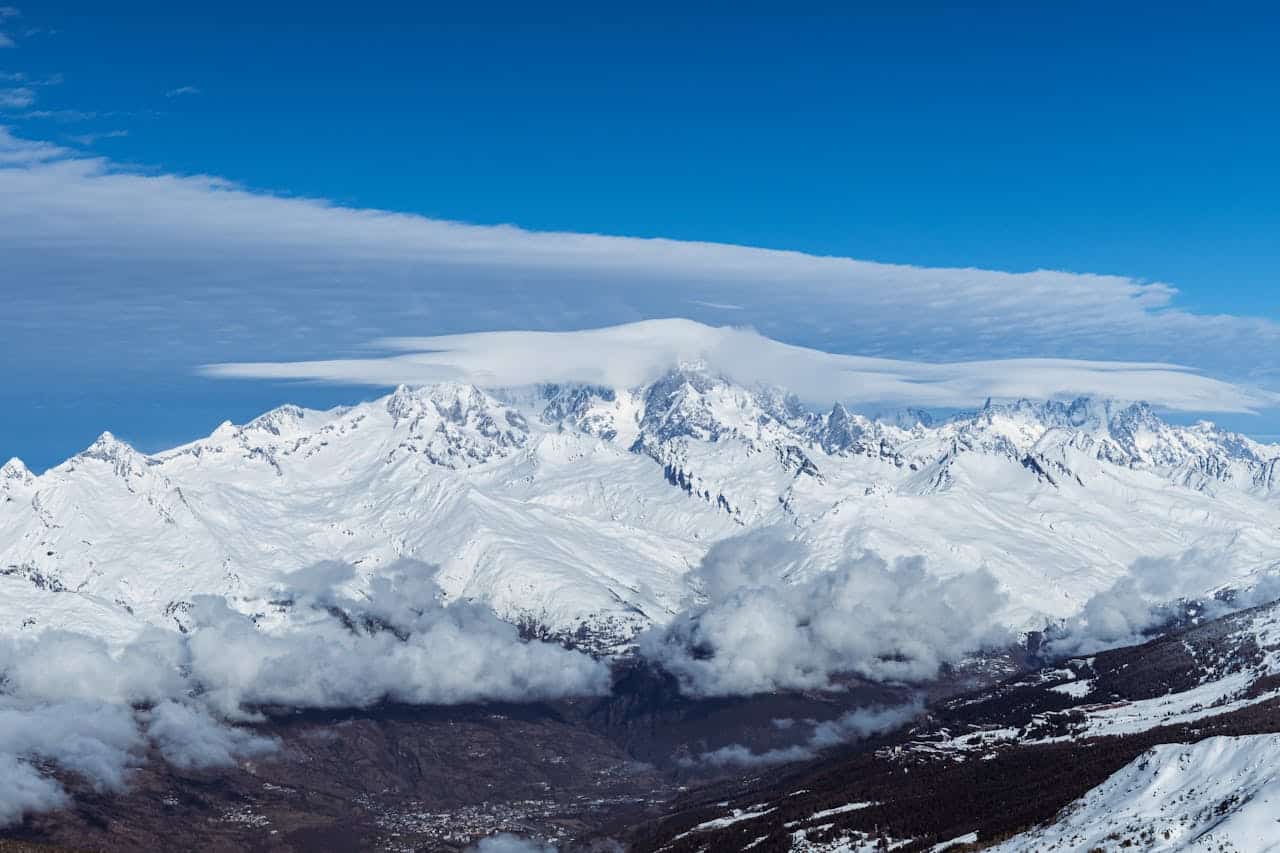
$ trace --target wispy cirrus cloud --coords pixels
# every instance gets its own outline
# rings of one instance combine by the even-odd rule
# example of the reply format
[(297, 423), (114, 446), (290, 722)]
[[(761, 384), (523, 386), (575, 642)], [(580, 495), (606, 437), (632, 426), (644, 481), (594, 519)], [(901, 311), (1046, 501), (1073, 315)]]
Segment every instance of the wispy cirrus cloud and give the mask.
[(42, 109), (29, 111), (19, 114), (17, 118), (28, 120), (48, 120), (65, 123), (90, 121), (103, 115), (94, 111), (88, 111), (69, 109)]
[(0, 72), (0, 81), (35, 86), (52, 86), (59, 85), (64, 82), (63, 74), (53, 74), (45, 76), (36, 76), (21, 72)]
[(14, 136), (4, 127), (0, 125), (0, 167), (10, 168), (28, 166), (35, 163), (48, 161), (66, 157), (72, 153), (69, 149), (48, 142), (24, 140)]
[(71, 136), (70, 139), (81, 145), (90, 146), (101, 140), (107, 139), (123, 138), (129, 136), (129, 131), (121, 129), (108, 131), (88, 133)]
[(30, 106), (36, 101), (36, 93), (32, 88), (24, 86), (0, 89), (0, 109), (22, 109)]
[(174, 88), (166, 91), (165, 96), (170, 99), (184, 96), (201, 94), (201, 89), (190, 85), (185, 85), (180, 87)]
[[(12, 6), (0, 6), (0, 23), (20, 16), (20, 10)], [(16, 46), (14, 40), (4, 32), (0, 32), (0, 48), (10, 48)]]

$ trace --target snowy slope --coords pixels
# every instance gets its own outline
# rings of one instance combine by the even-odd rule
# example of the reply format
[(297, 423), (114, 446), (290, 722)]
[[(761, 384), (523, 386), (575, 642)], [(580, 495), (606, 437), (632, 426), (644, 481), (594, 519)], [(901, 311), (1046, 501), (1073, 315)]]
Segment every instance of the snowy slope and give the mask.
[[(1086, 701), (1102, 707), (1089, 707), (1084, 724), (1075, 733), (1076, 737), (1110, 736), (1141, 732), (1157, 726), (1189, 723), (1275, 699), (1280, 693), (1280, 605), (1271, 604), (1228, 617), (1217, 622), (1223, 631), (1210, 642), (1204, 642), (1200, 631), (1190, 630), (1183, 635), (1182, 648), (1194, 663), (1195, 678), (1183, 690), (1168, 686), (1161, 694), (1122, 702), (1109, 701), (1110, 696), (1090, 696), (1089, 691), (1097, 686), (1096, 678), (1073, 682), (1082, 686), (1075, 691)], [(1093, 669), (1087, 661), (1075, 662), (1083, 675), (1089, 675)]]
[(894, 750), (894, 755), (941, 756), (953, 761), (992, 760), (998, 753), (1034, 745), (1067, 744), (1103, 737), (1124, 738), (1160, 728), (1195, 727), (1215, 718), (1280, 701), (1280, 601), (1273, 602), (1173, 630), (1148, 643), (1105, 651), (1087, 657), (1058, 660), (1042, 669), (1026, 672), (995, 686), (982, 697), (961, 696), (933, 709), (934, 721)]
[(831, 746), (818, 756), (776, 754), (776, 760), (797, 762), (766, 775), (772, 756), (743, 746), (734, 752), (746, 777), (738, 785), (703, 788), (677, 800), (660, 826), (636, 835), (653, 849), (695, 849), (680, 839), (696, 839), (704, 849), (745, 849), (748, 844), (769, 849), (814, 850), (876, 849), (881, 837), (915, 853), (997, 843), (1001, 852), (1149, 850), (1280, 851), (1280, 715), (1280, 601), (1200, 621), (1146, 642), (1055, 663), (924, 706), (907, 707), (872, 750), (856, 745)]
[(1067, 808), (1052, 825), (1017, 837), (989, 849), (1003, 853), (1050, 850), (1077, 851), (1135, 849), (1157, 851), (1233, 851), (1256, 853), (1280, 850), (1280, 734), (1212, 738), (1193, 744), (1158, 745)]
[(920, 554), (943, 576), (987, 567), (1010, 595), (1002, 619), (1018, 629), (1074, 614), (1089, 596), (1112, 585), (1138, 557), (1176, 555), (1192, 547), (1227, 556), (1230, 569), (1187, 595), (1250, 582), (1280, 554), (1280, 506), (1274, 469), (1280, 450), (1206, 425), (1171, 427), (1145, 406), (1089, 401), (996, 405), (934, 425), (925, 415), (872, 420), (839, 406), (816, 413), (777, 389), (742, 388), (690, 365), (641, 388), (548, 387), (486, 391), (458, 383), (400, 390), (379, 400), (322, 413), (285, 405), (241, 427), (226, 422), (205, 439), (148, 457), (105, 432), (90, 448), (37, 477), (15, 459), (0, 469), (0, 631), (69, 626), (122, 639), (146, 622), (171, 625), (183, 602), (202, 592), (231, 596), (251, 610), (281, 573), (329, 558), (354, 562), (367, 577), (402, 556), (440, 565), (438, 581), (448, 596), (486, 601), (502, 616), (570, 633), (581, 626), (619, 640), (672, 617), (693, 594), (685, 577), (713, 542), (750, 528), (781, 524), (811, 548), (810, 574), (861, 548), (889, 557)]

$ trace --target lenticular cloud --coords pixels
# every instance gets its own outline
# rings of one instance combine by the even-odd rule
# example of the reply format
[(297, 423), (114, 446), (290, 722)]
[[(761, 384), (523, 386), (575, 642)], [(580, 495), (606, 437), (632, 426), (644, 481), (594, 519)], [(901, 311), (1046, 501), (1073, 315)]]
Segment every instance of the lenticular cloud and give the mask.
[(608, 667), (588, 656), (545, 643), (521, 641), (517, 629), (481, 607), (467, 603), (442, 604), (429, 566), (402, 562), (356, 597), (337, 591), (355, 577), (352, 567), (330, 563), (288, 576), (276, 591), (277, 627), (268, 630), (218, 597), (201, 597), (192, 604), (187, 634), (151, 628), (123, 649), (113, 649), (98, 638), (62, 631), (0, 640), (0, 826), (20, 819), (24, 814), (65, 806), (69, 797), (60, 783), (46, 772), (50, 766), (77, 776), (98, 791), (120, 791), (153, 746), (168, 763), (183, 769), (232, 766), (241, 759), (274, 751), (278, 743), (232, 723), (260, 719), (269, 708), (364, 707), (386, 701), (420, 704), (537, 700), (606, 692), (609, 682)]
[(393, 349), (401, 354), (311, 361), (214, 364), (201, 369), (206, 375), (224, 378), (297, 379), (386, 386), (462, 380), (486, 387), (570, 383), (622, 388), (640, 386), (685, 363), (700, 363), (740, 384), (780, 386), (810, 401), (922, 406), (937, 408), (975, 406), (985, 399), (1071, 399), (1082, 395), (1128, 400), (1140, 399), (1165, 408), (1193, 411), (1248, 411), (1277, 403), (1276, 395), (1216, 379), (1174, 364), (1034, 358), (935, 363), (839, 354), (783, 343), (746, 328), (714, 327), (676, 317), (572, 332), (510, 331), (381, 340), (371, 346)]
[(923, 558), (900, 559), (891, 563), (871, 552), (855, 555), (836, 568), (793, 583), (788, 578), (803, 572), (807, 554), (796, 544), (768, 531), (725, 541), (712, 548), (696, 571), (707, 601), (686, 611), (665, 629), (655, 629), (642, 639), (641, 652), (676, 675), (686, 693), (698, 696), (746, 695), (782, 689), (832, 689), (838, 675), (850, 674), (876, 681), (911, 682), (932, 678), (942, 665), (1004, 638), (992, 618), (1006, 600), (993, 577), (985, 569), (940, 580), (926, 572)]

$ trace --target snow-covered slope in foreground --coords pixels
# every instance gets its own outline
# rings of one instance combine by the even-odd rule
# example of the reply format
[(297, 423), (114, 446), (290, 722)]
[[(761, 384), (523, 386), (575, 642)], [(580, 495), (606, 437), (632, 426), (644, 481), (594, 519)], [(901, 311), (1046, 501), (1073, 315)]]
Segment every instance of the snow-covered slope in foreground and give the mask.
[(1003, 853), (1026, 853), (1030, 851), (1081, 851), (1134, 849), (1157, 851), (1220, 851), (1224, 853), (1261, 853), (1280, 850), (1280, 734), (1213, 738), (1194, 744), (1168, 744), (1155, 747), (1068, 807), (1051, 826), (1019, 836), (991, 849)]
[(1095, 401), (996, 405), (934, 425), (919, 417), (872, 420), (842, 408), (812, 412), (778, 389), (743, 388), (697, 368), (681, 368), (640, 389), (550, 387), (491, 393), (461, 383), (400, 390), (381, 399), (324, 413), (285, 406), (242, 426), (223, 424), (206, 439), (148, 457), (105, 432), (90, 448), (37, 477), (15, 459), (0, 469), (0, 631), (67, 627), (123, 641), (146, 623), (172, 625), (194, 594), (222, 594), (255, 613), (280, 573), (325, 560), (347, 560), (368, 578), (401, 557), (439, 565), (437, 580), (447, 597), (484, 601), (505, 618), (622, 641), (649, 624), (666, 622), (690, 600), (689, 573), (713, 542), (754, 527), (781, 526), (806, 545), (810, 558), (798, 578), (867, 548), (887, 557), (923, 555), (931, 572), (946, 576), (986, 567), (1009, 595), (1000, 618), (1017, 629), (1074, 614), (1090, 596), (1113, 585), (1139, 557), (1178, 555), (1194, 547), (1218, 563), (1169, 596), (1249, 583), (1280, 554), (1279, 450), (1205, 424), (1171, 427), (1142, 404), (1124, 406)]

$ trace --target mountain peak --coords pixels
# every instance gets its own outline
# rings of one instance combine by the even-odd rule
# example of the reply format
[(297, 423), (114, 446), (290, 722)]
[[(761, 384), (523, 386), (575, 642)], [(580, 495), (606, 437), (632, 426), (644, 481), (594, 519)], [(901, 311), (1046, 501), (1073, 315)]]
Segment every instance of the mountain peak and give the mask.
[(233, 437), (237, 431), (236, 425), (230, 420), (224, 420), (211, 432), (209, 437), (213, 439), (226, 438)]
[(800, 426), (806, 416), (797, 398), (779, 389), (762, 386), (752, 389), (737, 384), (725, 377), (695, 364), (684, 364), (665, 374), (641, 391), (644, 405), (641, 426), (645, 433), (661, 442), (684, 437), (713, 442), (727, 436), (736, 436), (749, 441)]
[(457, 423), (465, 422), (468, 412), (502, 408), (502, 404), (474, 385), (452, 381), (447, 381), (421, 386), (400, 385), (386, 399), (385, 407), (396, 421), (418, 417), (428, 410), (432, 410), (441, 417)]
[(73, 464), (77, 461), (92, 460), (109, 463), (118, 476), (127, 477), (141, 472), (149, 463), (149, 458), (140, 453), (128, 443), (117, 438), (110, 431), (103, 431), (91, 445), (64, 464)]
[(11, 482), (15, 481), (25, 483), (30, 482), (34, 477), (23, 461), (17, 457), (11, 457), (0, 469), (0, 481), (7, 482)]
[(852, 413), (842, 403), (835, 403), (828, 414), (816, 420), (815, 425), (811, 431), (813, 438), (824, 451), (830, 454), (843, 453), (864, 453), (874, 440), (868, 436), (875, 426), (865, 418)]
[(285, 404), (269, 411), (252, 420), (245, 425), (244, 429), (248, 431), (258, 430), (267, 432), (276, 436), (281, 436), (294, 431), (301, 425), (306, 416), (306, 411), (297, 405)]
[(404, 437), (398, 449), (425, 456), (436, 464), (455, 468), (484, 463), (507, 455), (515, 449), (527, 445), (530, 425), (518, 410), (501, 402), (473, 385), (457, 382), (443, 382), (419, 387), (400, 386), (382, 402), (395, 427)]
[(79, 454), (83, 457), (98, 458), (112, 461), (137, 452), (127, 443), (117, 438), (109, 431), (103, 431), (92, 444)]

